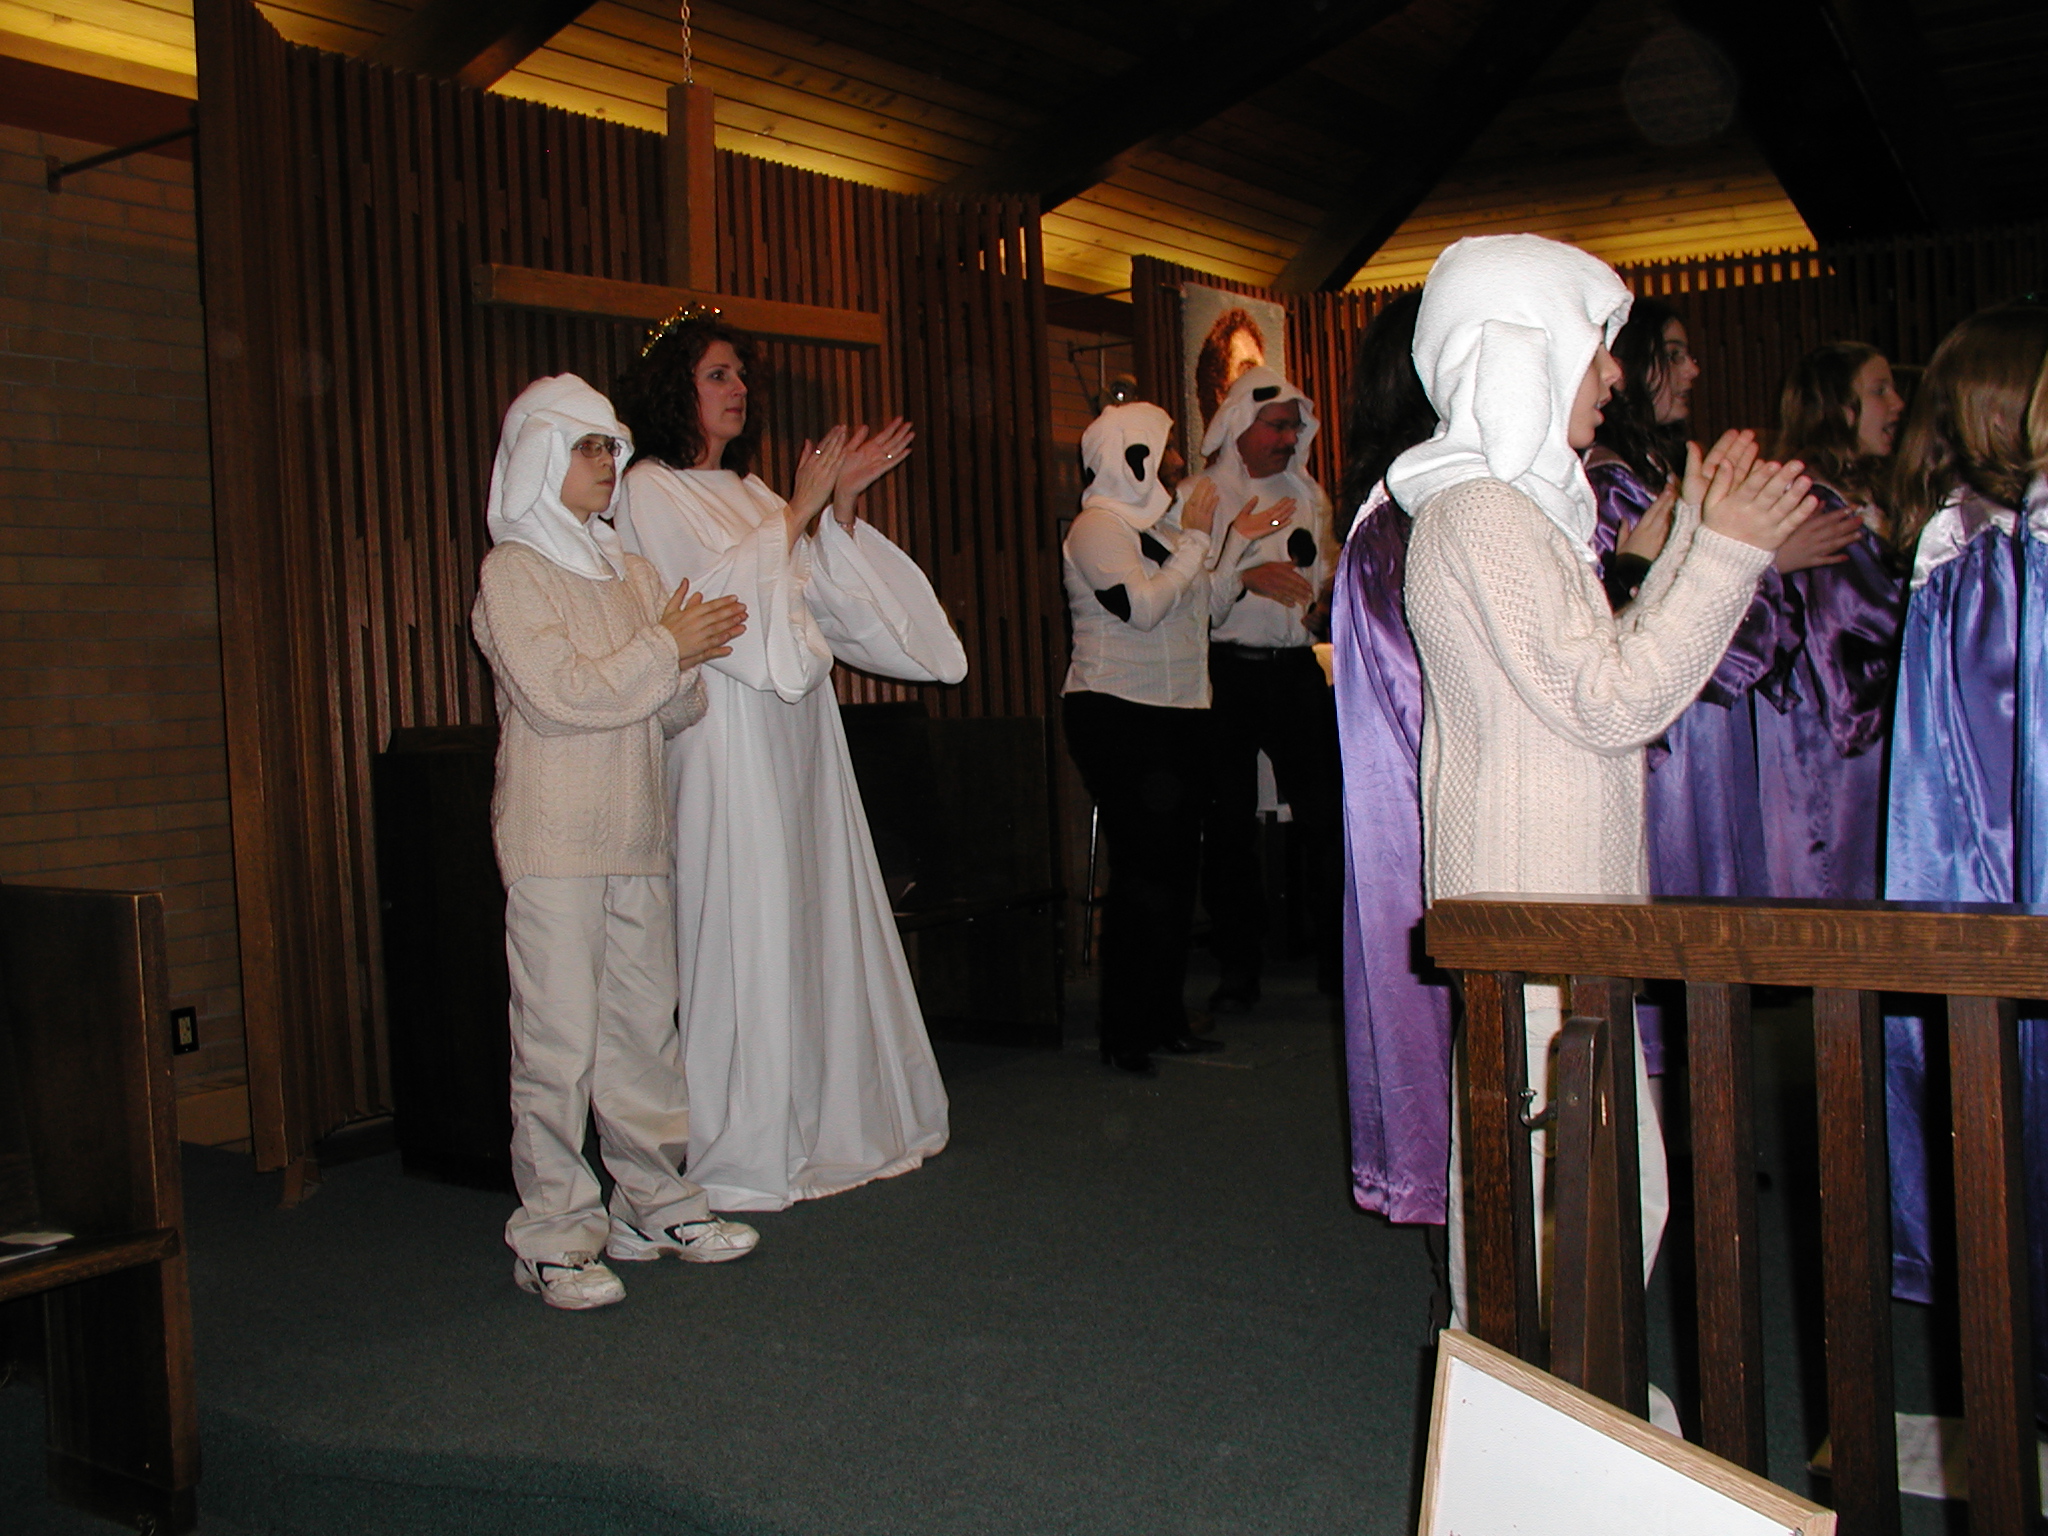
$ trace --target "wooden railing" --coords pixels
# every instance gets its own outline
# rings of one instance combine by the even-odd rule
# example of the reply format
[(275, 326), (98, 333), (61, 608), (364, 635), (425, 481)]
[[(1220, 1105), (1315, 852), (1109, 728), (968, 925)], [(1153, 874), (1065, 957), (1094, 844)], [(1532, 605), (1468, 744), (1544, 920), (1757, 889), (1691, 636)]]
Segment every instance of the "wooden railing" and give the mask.
[(1439, 966), (1463, 975), (1466, 1077), (1465, 1208), (1470, 1324), (1481, 1337), (1540, 1365), (1546, 1357), (1537, 1293), (1522, 1006), (1524, 976), (1569, 975), (1572, 1023), (1559, 1074), (1605, 1094), (1625, 1156), (1556, 1180), (1592, 1188), (1573, 1262), (1560, 1277), (1548, 1360), (1613, 1402), (1641, 1411), (1641, 1272), (1626, 1261), (1640, 1228), (1633, 1169), (1633, 1033), (1626, 1029), (1636, 979), (1670, 978), (1686, 983), (1702, 1443), (1758, 1473), (1766, 1470), (1749, 990), (1752, 983), (1814, 988), (1827, 1398), (1834, 1500), (1844, 1536), (1884, 1536), (1899, 1529), (1890, 1316), (1891, 1254), (1881, 991), (1947, 995), (1963, 1385), (1968, 1436), (1972, 1536), (2036, 1531), (2040, 1507), (2022, 1174), (2016, 999), (2048, 997), (2048, 910), (1980, 905), (1764, 903), (1483, 896), (1435, 903), (1427, 917), (1428, 951)]

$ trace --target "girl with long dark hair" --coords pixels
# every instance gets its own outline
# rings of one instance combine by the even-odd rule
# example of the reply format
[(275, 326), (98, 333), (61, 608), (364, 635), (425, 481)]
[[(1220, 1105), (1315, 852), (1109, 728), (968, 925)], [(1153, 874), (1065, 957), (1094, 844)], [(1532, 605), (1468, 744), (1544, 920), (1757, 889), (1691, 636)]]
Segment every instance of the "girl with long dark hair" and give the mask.
[(1905, 601), (1903, 573), (1893, 551), (1879, 490), (1902, 408), (1887, 358), (1866, 344), (1838, 341), (1802, 357), (1783, 387), (1775, 455), (1805, 463), (1821, 514), (1853, 514), (1861, 525), (1839, 561), (1785, 574), (1782, 601), (1798, 641), (1783, 672), (1759, 691), (1755, 717), (1760, 796), (1770, 895), (1824, 899), (1875, 899), (1879, 893), (1879, 853), (1883, 815), (1883, 769)]
[[(1769, 890), (1758, 784), (1751, 692), (1781, 667), (1796, 641), (1784, 623), (1783, 574), (1835, 558), (1861, 527), (1851, 515), (1811, 517), (1778, 551), (1720, 662), (1694, 702), (1651, 749), (1645, 794), (1652, 894), (1763, 897)], [(1692, 388), (1700, 373), (1685, 326), (1670, 307), (1653, 298), (1639, 298), (1612, 349), (1623, 379), (1607, 409), (1585, 468), (1600, 511), (1596, 545), (1609, 572), (1632, 546), (1653, 557), (1677, 494), (1684, 458)]]

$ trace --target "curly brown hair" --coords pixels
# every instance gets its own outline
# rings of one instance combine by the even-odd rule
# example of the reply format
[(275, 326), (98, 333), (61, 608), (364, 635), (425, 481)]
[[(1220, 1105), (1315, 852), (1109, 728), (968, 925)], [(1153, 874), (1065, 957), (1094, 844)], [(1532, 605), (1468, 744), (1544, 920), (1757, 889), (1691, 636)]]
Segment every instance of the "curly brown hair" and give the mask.
[(1229, 389), (1228, 373), (1231, 340), (1237, 333), (1246, 332), (1252, 337), (1263, 356), (1267, 348), (1264, 333), (1254, 318), (1242, 307), (1233, 307), (1219, 315), (1200, 348), (1195, 369), (1195, 389), (1202, 424), (1192, 437), (1198, 443)]
[(633, 434), (635, 455), (680, 470), (696, 467), (706, 448), (694, 370), (710, 346), (719, 340), (730, 344), (738, 357), (749, 391), (746, 424), (740, 435), (727, 444), (718, 466), (745, 475), (753, 467), (765, 415), (755, 341), (745, 333), (708, 317), (676, 323), (623, 372), (613, 389), (613, 403), (621, 421)]

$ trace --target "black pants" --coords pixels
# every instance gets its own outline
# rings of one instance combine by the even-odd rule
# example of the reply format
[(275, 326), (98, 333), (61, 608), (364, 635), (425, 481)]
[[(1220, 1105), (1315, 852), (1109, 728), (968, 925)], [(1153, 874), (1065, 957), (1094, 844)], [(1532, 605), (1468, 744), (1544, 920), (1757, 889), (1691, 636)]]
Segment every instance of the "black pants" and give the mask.
[(1248, 657), (1221, 643), (1212, 643), (1209, 660), (1214, 741), (1213, 797), (1205, 827), (1201, 890), (1225, 987), (1255, 986), (1262, 970), (1268, 921), (1257, 843), (1257, 754), (1263, 750), (1272, 762), (1280, 794), (1293, 813), (1295, 838), (1304, 855), (1308, 929), (1317, 952), (1319, 982), (1331, 990), (1342, 968), (1339, 938), (1342, 867), (1341, 779), (1333, 692), (1308, 646)]
[(1106, 1054), (1145, 1052), (1187, 1032), (1184, 992), (1187, 951), (1200, 862), (1200, 835), (1207, 803), (1210, 748), (1208, 711), (1141, 705), (1106, 694), (1074, 693), (1062, 700), (1069, 749), (1096, 806), (1111, 868), (1105, 897), (1101, 957), (1101, 1035)]

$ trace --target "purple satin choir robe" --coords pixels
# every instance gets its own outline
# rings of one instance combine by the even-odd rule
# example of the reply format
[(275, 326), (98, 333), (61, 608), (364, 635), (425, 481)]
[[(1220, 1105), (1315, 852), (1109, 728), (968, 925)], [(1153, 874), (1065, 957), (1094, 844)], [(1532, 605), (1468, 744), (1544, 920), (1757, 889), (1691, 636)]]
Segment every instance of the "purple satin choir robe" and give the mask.
[[(2014, 533), (1998, 525), (2012, 514), (1966, 491), (1950, 523), (1955, 551), (1929, 570), (1908, 601), (1893, 735), (1885, 891), (1890, 900), (2048, 903), (2048, 580), (2048, 544), (2027, 529), (2030, 522), (2048, 523), (2048, 483), (2038, 481)], [(1893, 1211), (1894, 1295), (1929, 1301), (1936, 1290), (1928, 1130), (1946, 1125), (1947, 1107), (1928, 1103), (1926, 1060), (1931, 1044), (1923, 1017), (1886, 1017), (1886, 1077)], [(2048, 1409), (2048, 1021), (2036, 1003), (2022, 1005), (2019, 1044), (2037, 1403)], [(1936, 538), (1947, 509), (1926, 532)]]
[[(1756, 598), (1701, 696), (1650, 750), (1644, 806), (1652, 895), (1758, 897), (1769, 894), (1750, 693), (1784, 661), (1790, 638), (1783, 625), (1781, 581), (1774, 569), (1765, 573)], [(1622, 534), (1635, 525), (1655, 495), (1622, 461), (1606, 459), (1587, 466), (1600, 514), (1593, 542), (1605, 566)]]
[(1424, 906), (1418, 755), (1423, 702), (1419, 663), (1405, 621), (1402, 595), (1410, 518), (1381, 488), (1373, 494), (1346, 541), (1335, 576), (1333, 607), (1334, 675), (1342, 760), (1346, 850), (1344, 900), (1344, 1009), (1354, 1200), (1398, 1223), (1444, 1223), (1446, 1216), (1450, 1123), (1451, 1000), (1448, 986), (1424, 980), (1420, 927)]
[[(1785, 623), (1799, 642), (1785, 669), (1758, 688), (1754, 722), (1770, 895), (1826, 900), (1877, 899), (1885, 753), (1907, 587), (1875, 533), (1867, 532), (1848, 548), (1846, 562), (1796, 572), (1782, 578)], [(1848, 502), (1830, 487), (1815, 485), (1819, 513), (1845, 509)]]

